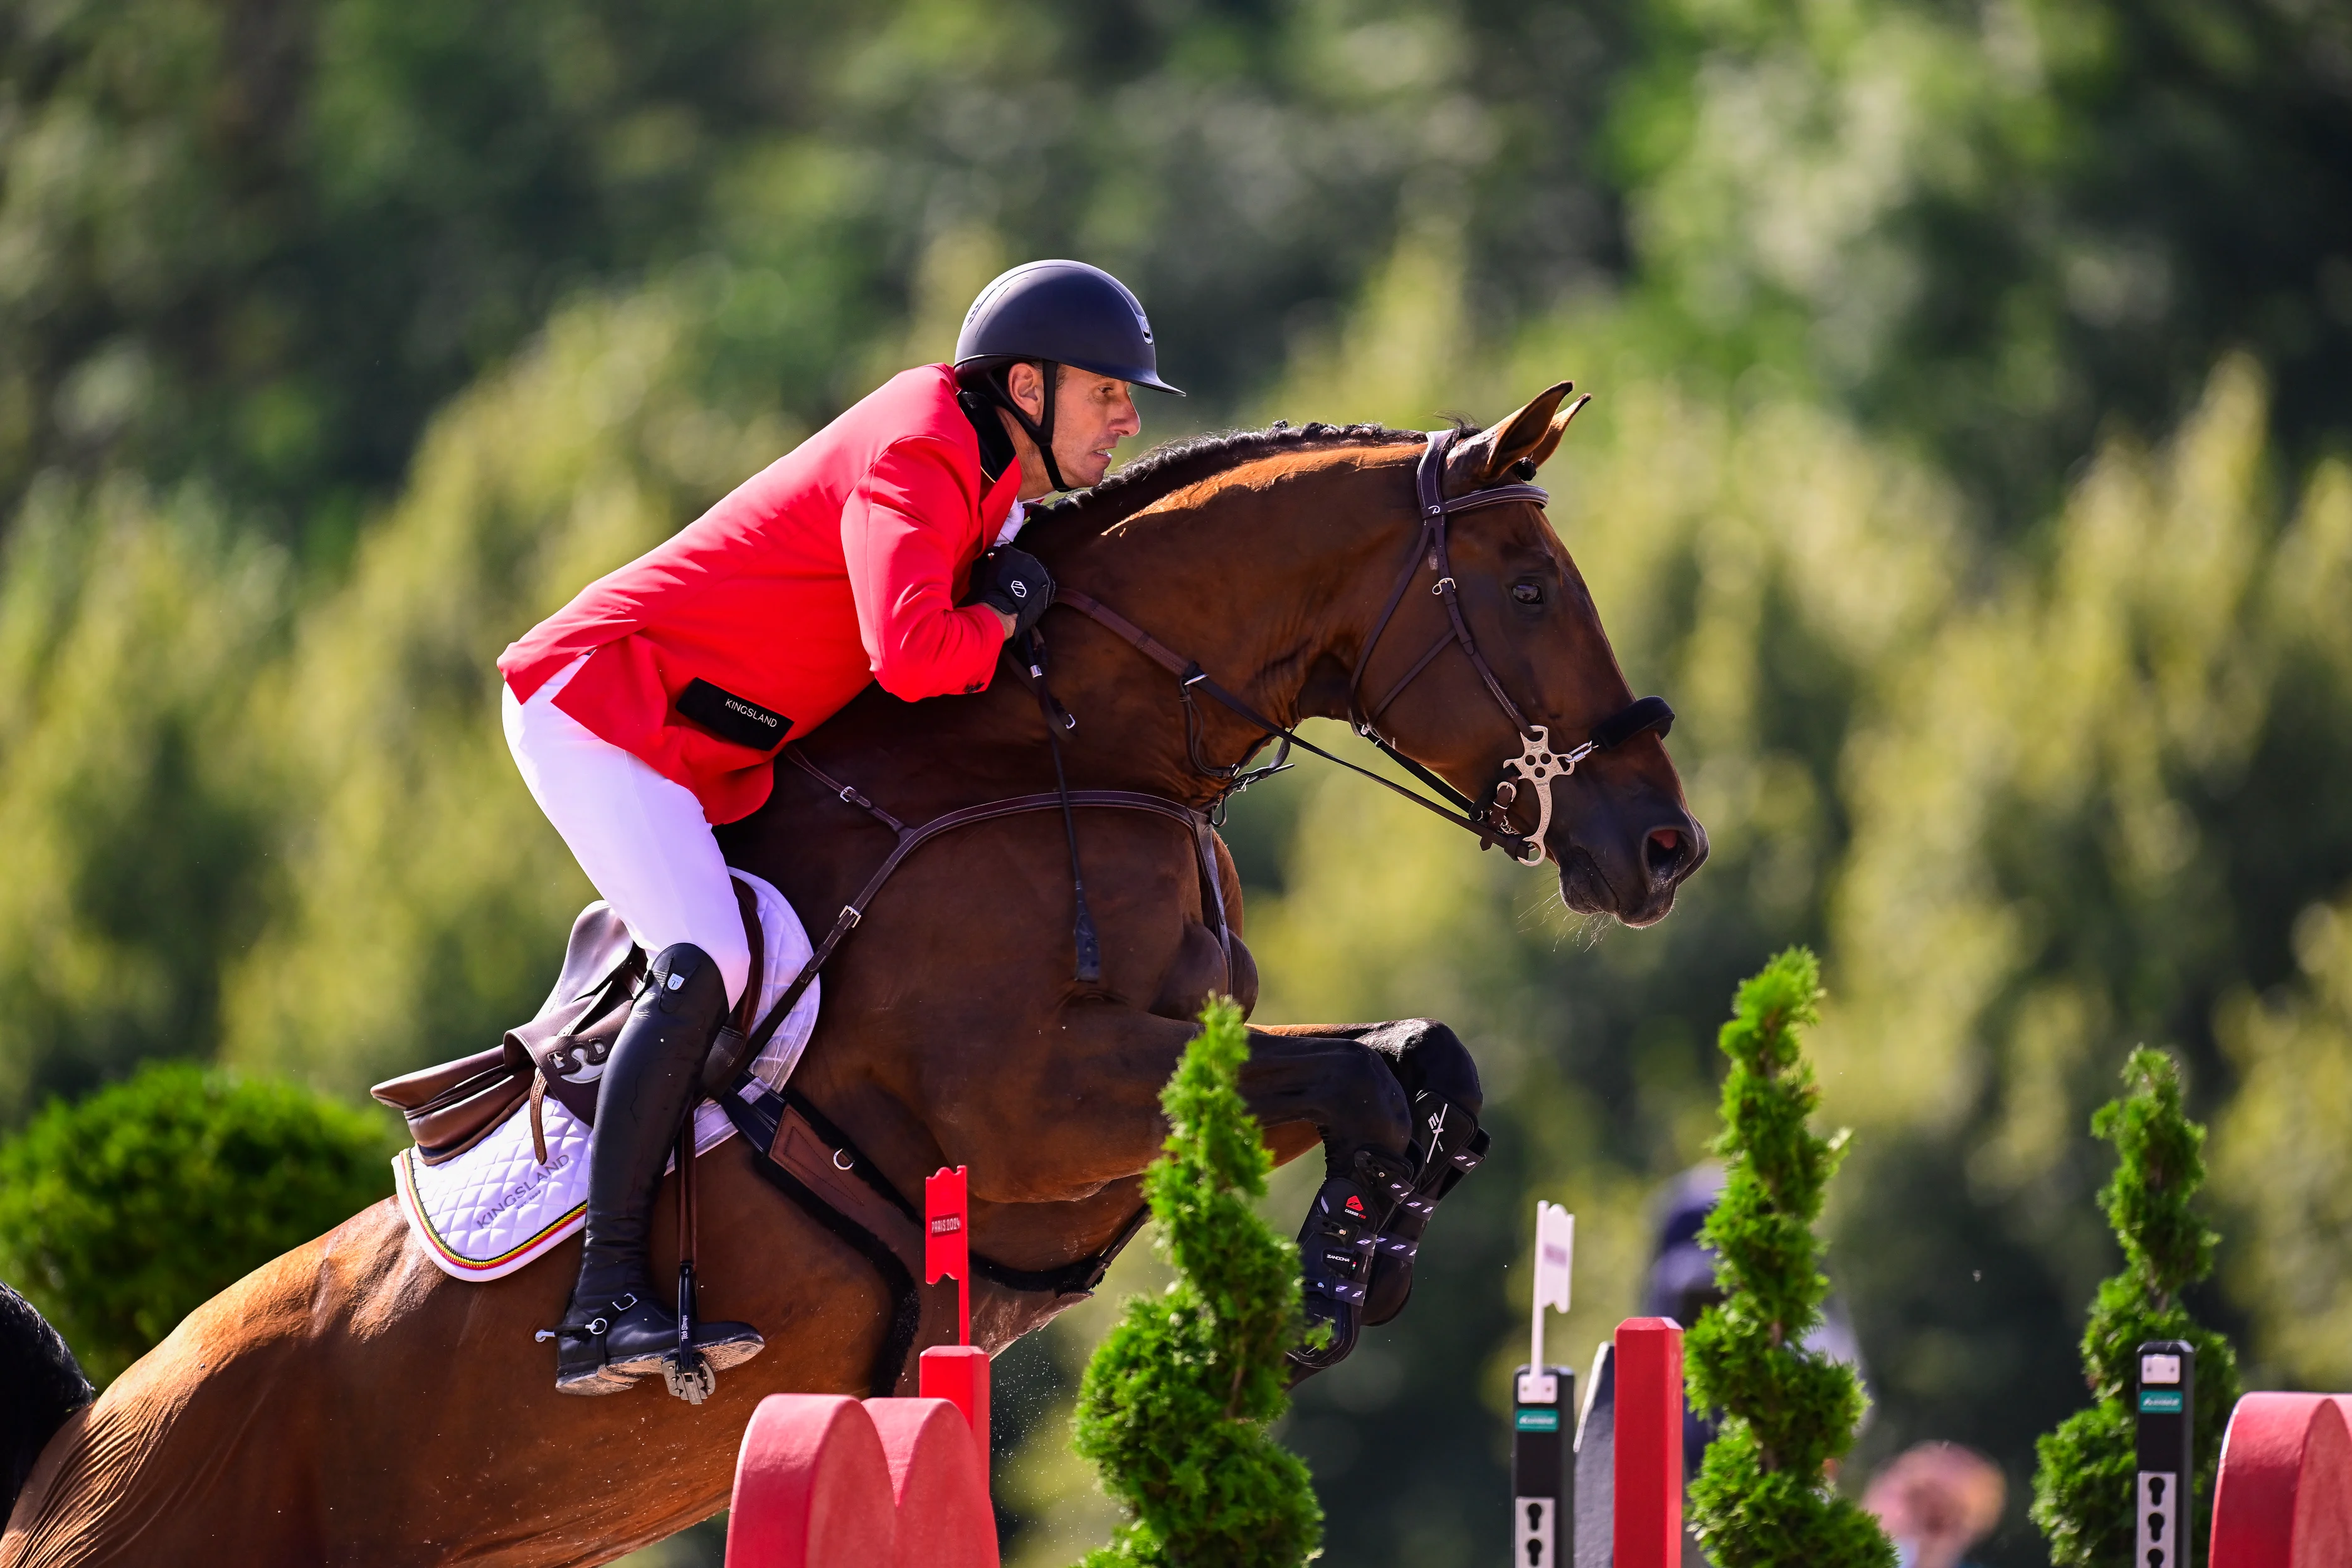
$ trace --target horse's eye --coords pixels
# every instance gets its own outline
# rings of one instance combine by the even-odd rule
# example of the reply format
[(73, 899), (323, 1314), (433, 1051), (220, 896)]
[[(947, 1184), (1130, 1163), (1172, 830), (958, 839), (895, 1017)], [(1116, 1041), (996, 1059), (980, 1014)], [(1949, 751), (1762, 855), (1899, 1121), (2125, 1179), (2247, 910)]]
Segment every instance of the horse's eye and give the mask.
[(1543, 599), (1542, 588), (1538, 584), (1532, 582), (1521, 582), (1512, 584), (1511, 594), (1516, 602), (1525, 605), (1539, 605)]

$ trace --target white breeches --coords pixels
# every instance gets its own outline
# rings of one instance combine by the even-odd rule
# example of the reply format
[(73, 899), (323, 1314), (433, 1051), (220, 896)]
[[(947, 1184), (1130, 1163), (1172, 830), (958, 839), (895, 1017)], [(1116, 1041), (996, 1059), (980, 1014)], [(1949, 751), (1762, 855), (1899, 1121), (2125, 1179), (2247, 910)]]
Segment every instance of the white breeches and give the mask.
[(749, 979), (750, 952), (730, 876), (698, 800), (691, 792), (634, 755), (600, 738), (555, 706), (555, 698), (584, 661), (585, 656), (548, 680), (524, 703), (502, 685), (502, 715), (506, 739), (529, 789), (596, 889), (650, 956), (678, 942), (694, 943), (719, 965), (730, 1004), (740, 999)]

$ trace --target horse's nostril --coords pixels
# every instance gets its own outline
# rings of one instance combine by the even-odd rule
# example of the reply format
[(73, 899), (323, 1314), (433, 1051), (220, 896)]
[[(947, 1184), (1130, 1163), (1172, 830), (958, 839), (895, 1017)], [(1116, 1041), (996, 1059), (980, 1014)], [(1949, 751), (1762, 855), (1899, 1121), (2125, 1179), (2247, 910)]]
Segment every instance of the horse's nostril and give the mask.
[(1645, 842), (1645, 853), (1649, 870), (1654, 879), (1662, 879), (1670, 875), (1677, 868), (1684, 856), (1685, 838), (1679, 829), (1662, 827), (1650, 832)]

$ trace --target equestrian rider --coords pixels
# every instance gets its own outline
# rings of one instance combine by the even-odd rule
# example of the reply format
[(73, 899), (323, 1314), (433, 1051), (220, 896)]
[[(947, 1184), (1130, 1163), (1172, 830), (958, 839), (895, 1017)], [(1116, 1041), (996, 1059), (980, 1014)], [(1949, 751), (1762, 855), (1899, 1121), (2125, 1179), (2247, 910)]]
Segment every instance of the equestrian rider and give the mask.
[[(768, 799), (778, 747), (810, 733), (872, 680), (905, 700), (983, 690), (1007, 638), (1033, 626), (1053, 594), (1044, 566), (1012, 544), (1029, 500), (1100, 480), (1117, 442), (1139, 431), (1130, 385), (1177, 392), (1159, 378), (1150, 328), (1136, 297), (1106, 271), (1051, 259), (1014, 268), (987, 285), (965, 318), (954, 361), (902, 372), (651, 552), (596, 582), (503, 653), (503, 718), (509, 747), (532, 795), (652, 964), (598, 1084), (581, 1272), (557, 1337), (559, 1391), (594, 1395), (623, 1390), (678, 1348), (678, 1323), (654, 1286), (647, 1252), (649, 1211), (682, 1121), (698, 1098), (706, 1055), (749, 981), (750, 947), (713, 826), (744, 818)], [(718, 1371), (756, 1355), (765, 1342), (748, 1323), (699, 1322), (692, 1341)]]

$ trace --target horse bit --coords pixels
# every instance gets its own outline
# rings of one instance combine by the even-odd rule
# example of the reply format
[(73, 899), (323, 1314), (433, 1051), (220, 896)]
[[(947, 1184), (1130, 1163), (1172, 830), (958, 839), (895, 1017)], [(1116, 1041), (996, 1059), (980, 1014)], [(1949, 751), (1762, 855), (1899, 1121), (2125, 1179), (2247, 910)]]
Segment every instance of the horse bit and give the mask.
[[(1057, 589), (1055, 601), (1084, 613), (1177, 676), (1186, 712), (1188, 742), (1195, 769), (1227, 781), (1227, 795), (1282, 767), (1293, 745), (1370, 778), (1480, 837), (1482, 847), (1501, 844), (1521, 865), (1539, 865), (1549, 855), (1544, 841), (1553, 812), (1552, 784), (1594, 753), (1612, 749), (1647, 731), (1666, 735), (1675, 716), (1664, 698), (1646, 695), (1594, 725), (1584, 742), (1564, 752), (1552, 749), (1548, 726), (1531, 723), (1505, 689), (1478, 646), (1463, 612), (1451, 566), (1448, 529), (1455, 513), (1519, 500), (1544, 506), (1549, 492), (1529, 482), (1485, 487), (1451, 499), (1443, 496), (1444, 463), (1460, 433), (1447, 429), (1429, 433), (1414, 473), (1421, 534), (1356, 660), (1349, 683), (1349, 721), (1359, 734), (1452, 805), (1450, 809), (1304, 740), (1207, 676), (1196, 661), (1186, 659), (1089, 595), (1073, 589)], [(1431, 770), (1401, 752), (1375, 728), (1378, 718), (1449, 646), (1460, 647), (1524, 743), (1483, 805), (1464, 795)], [(1449, 624), (1430, 647), (1368, 709), (1361, 702), (1360, 689), (1373, 655), (1407, 593), (1424, 570), (1436, 576), (1431, 591), (1445, 606)], [(1275, 765), (1252, 773), (1210, 763), (1201, 752), (1196, 689), (1283, 744)], [(1535, 791), (1538, 816), (1532, 834), (1515, 833), (1507, 815), (1524, 786)]]

